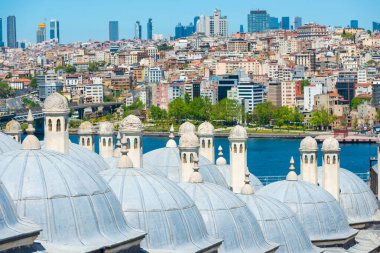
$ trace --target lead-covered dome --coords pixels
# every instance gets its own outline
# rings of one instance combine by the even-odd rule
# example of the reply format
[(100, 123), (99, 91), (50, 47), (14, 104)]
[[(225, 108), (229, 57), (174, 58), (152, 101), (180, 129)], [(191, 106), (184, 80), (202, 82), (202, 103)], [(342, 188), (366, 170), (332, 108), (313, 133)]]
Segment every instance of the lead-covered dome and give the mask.
[(199, 145), (199, 140), (197, 136), (192, 132), (189, 132), (182, 135), (181, 136), (179, 140), (179, 147), (182, 148), (191, 148), (198, 147)]
[[(143, 155), (143, 160), (144, 168), (152, 171), (157, 173), (158, 172), (171, 180), (176, 182), (180, 182), (180, 165), (181, 161), (180, 156), (179, 149), (175, 147), (171, 148), (165, 147), (148, 152)], [(218, 170), (216, 166), (211, 163), (208, 159), (202, 156), (199, 156), (200, 173), (202, 174), (203, 179), (207, 182), (214, 183), (228, 188), (228, 185), (222, 174)]]
[(43, 105), (43, 111), (47, 112), (52, 111), (56, 112), (60, 111), (65, 112), (69, 110), (67, 99), (59, 93), (55, 92), (46, 98)]
[(180, 183), (181, 188), (191, 197), (197, 206), (202, 216), (207, 228), (209, 234), (217, 238), (223, 239), (223, 243), (218, 252), (224, 253), (231, 252), (237, 253), (240, 252), (274, 252), (277, 246), (269, 242), (265, 239), (257, 221), (244, 202), (229, 190), (223, 187), (214, 184), (206, 183)]
[(307, 136), (301, 141), (300, 146), (300, 151), (317, 151), (318, 149), (318, 145), (317, 141), (313, 138), (309, 136)]
[(182, 136), (183, 134), (190, 133), (194, 133), (195, 135), (196, 131), (196, 127), (190, 122), (187, 121), (185, 122), (184, 123), (180, 125), (179, 130), (179, 135)]
[(111, 122), (105, 121), (107, 122), (100, 122), (98, 126), (98, 134), (101, 135), (112, 135), (114, 131), (114, 126)]
[[(363, 225), (374, 222), (376, 213), (380, 212), (376, 198), (367, 184), (355, 174), (345, 169), (340, 168), (340, 189), (339, 202), (341, 207), (345, 213), (348, 219), (349, 224), (354, 225)], [(323, 178), (322, 167), (318, 167), (318, 181), (320, 185), (323, 185)]]
[(0, 251), (2, 252), (10, 249), (15, 248), (32, 245), (34, 241), (40, 233), (40, 228), (31, 222), (24, 219), (19, 218), (16, 212), (13, 202), (10, 197), (2, 182), (0, 180)]
[(12, 120), (8, 122), (5, 127), (4, 132), (4, 133), (11, 134), (19, 134), (23, 131), (22, 130), (21, 126), (19, 122), (15, 120)]
[[(218, 169), (221, 173), (225, 179), (230, 188), (231, 186), (232, 188), (231, 177), (232, 171), (230, 165), (228, 164), (224, 164), (226, 165), (221, 165), (217, 166)], [(263, 186), (262, 182), (253, 174), (250, 173), (249, 177), (251, 184), (253, 187), (255, 191), (256, 191), (260, 190)]]
[(295, 179), (276, 182), (268, 185), (259, 190), (257, 194), (275, 198), (283, 203), (287, 204), (290, 209), (295, 213), (314, 244), (325, 246), (333, 244), (334, 245), (342, 245), (353, 239), (357, 232), (356, 230), (350, 228), (347, 221), (347, 218), (338, 203), (333, 196), (324, 190), (319, 186)]
[(332, 137), (329, 137), (323, 141), (322, 147), (322, 151), (338, 151), (340, 150), (339, 143), (336, 139)]
[(81, 123), (78, 129), (78, 134), (80, 135), (84, 135), (93, 134), (94, 132), (94, 128), (92, 124), (88, 121), (85, 121)]
[(121, 132), (128, 131), (134, 131), (139, 132), (143, 130), (143, 126), (141, 121), (137, 116), (133, 115), (129, 115), (123, 119), (119, 126), (119, 128)]
[(43, 229), (37, 240), (50, 252), (85, 252), (107, 250), (124, 249), (132, 244), (139, 245), (139, 241), (143, 239), (144, 234), (130, 227), (126, 222), (120, 204), (111, 189), (102, 178), (80, 162), (65, 155), (45, 150), (16, 150), (1, 155), (0, 177), (14, 202), (19, 215), (27, 218), (37, 224)]
[(230, 133), (229, 138), (230, 139), (246, 139), (248, 138), (246, 129), (243, 127), (239, 125), (238, 125), (234, 127), (233, 127)]
[(212, 248), (217, 248), (221, 241), (209, 236), (201, 216), (197, 208), (194, 203), (184, 191), (175, 183), (164, 177), (143, 169), (127, 168), (115, 168), (100, 173), (108, 183), (116, 194), (122, 205), (123, 211), (125, 216), (132, 226), (147, 232), (147, 237), (142, 241), (142, 246), (146, 251), (155, 250), (161, 250), (164, 252), (207, 252)]
[(21, 144), (19, 143), (9, 136), (5, 134), (0, 132), (0, 154), (3, 153), (8, 152), (13, 150), (17, 150), (21, 148)]
[(214, 127), (211, 123), (207, 122), (203, 122), (203, 123), (199, 125), (198, 130), (198, 135), (201, 136), (213, 136), (214, 134)]

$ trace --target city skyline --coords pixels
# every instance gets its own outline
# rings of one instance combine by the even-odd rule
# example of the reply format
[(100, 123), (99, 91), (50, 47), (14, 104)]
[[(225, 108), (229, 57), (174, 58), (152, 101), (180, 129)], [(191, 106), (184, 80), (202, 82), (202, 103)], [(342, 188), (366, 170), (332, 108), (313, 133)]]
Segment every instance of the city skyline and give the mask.
[[(372, 21), (379, 22), (376, 10), (380, 8), (380, 2), (375, 0), (366, 0), (359, 2), (353, 0), (347, 1), (338, 0), (333, 2), (325, 0), (316, 2), (295, 0), (287, 3), (272, 0), (251, 2), (244, 0), (238, 0), (233, 3), (227, 2), (219, 2), (215, 0), (204, 2), (197, 0), (190, 2), (180, 2), (173, 6), (171, 0), (156, 1), (148, 0), (125, 2), (118, 0), (105, 3), (98, 1), (91, 1), (91, 11), (83, 11), (78, 15), (73, 15), (73, 9), (86, 10), (90, 3), (88, 0), (77, 2), (73, 0), (68, 0), (64, 2), (57, 1), (37, 0), (32, 3), (19, 0), (4, 2), (0, 11), (0, 16), (3, 20), (12, 15), (16, 15), (17, 23), (17, 39), (35, 42), (35, 28), (37, 24), (55, 18), (60, 21), (61, 43), (68, 43), (77, 41), (108, 40), (108, 20), (119, 20), (119, 38), (133, 39), (135, 34), (134, 21), (138, 20), (145, 25), (150, 17), (154, 22), (153, 34), (162, 34), (166, 37), (174, 35), (174, 28), (179, 22), (186, 24), (196, 16), (202, 15), (212, 15), (215, 8), (221, 9), (222, 13), (228, 17), (229, 23), (229, 33), (238, 32), (241, 24), (246, 25), (246, 17), (250, 10), (261, 9), (267, 10), (268, 14), (275, 17), (288, 17), (292, 20), (296, 16), (302, 17), (303, 23), (312, 22), (328, 25), (345, 27), (349, 25), (351, 20), (359, 20), (359, 25), (367, 29), (372, 29)], [(146, 24), (142, 31), (142, 37), (147, 38)], [(100, 10), (103, 14), (94, 19), (93, 14)], [(6, 30), (3, 23), (3, 38)], [(116, 6), (121, 6), (126, 8), (113, 8)], [(150, 8), (140, 8), (146, 5)], [(339, 14), (334, 10), (339, 9)], [(42, 4), (46, 8), (40, 8)]]

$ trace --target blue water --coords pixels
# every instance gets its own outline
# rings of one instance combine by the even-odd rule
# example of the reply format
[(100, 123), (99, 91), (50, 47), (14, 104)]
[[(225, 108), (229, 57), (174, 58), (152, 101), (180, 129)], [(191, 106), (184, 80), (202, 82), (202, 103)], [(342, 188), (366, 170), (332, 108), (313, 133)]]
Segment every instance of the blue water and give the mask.
[[(288, 173), (290, 157), (294, 156), (297, 173), (299, 173), (299, 151), (298, 151), (301, 140), (287, 139), (249, 139), (247, 143), (248, 153), (248, 165), (251, 172), (258, 176), (283, 176)], [(356, 173), (365, 173), (369, 171), (369, 158), (377, 155), (376, 150), (377, 144), (362, 144), (341, 144), (341, 166)], [(164, 147), (168, 139), (159, 137), (143, 137), (143, 149), (144, 153), (148, 152), (155, 149)], [(215, 145), (216, 149), (220, 144), (223, 149), (224, 156), (229, 162), (229, 143), (227, 138), (215, 138)], [(71, 141), (78, 144), (78, 136), (70, 136)], [(95, 136), (95, 150), (98, 151), (98, 138)], [(321, 153), (319, 153), (319, 163), (321, 166)], [(215, 154), (217, 157), (217, 149)]]

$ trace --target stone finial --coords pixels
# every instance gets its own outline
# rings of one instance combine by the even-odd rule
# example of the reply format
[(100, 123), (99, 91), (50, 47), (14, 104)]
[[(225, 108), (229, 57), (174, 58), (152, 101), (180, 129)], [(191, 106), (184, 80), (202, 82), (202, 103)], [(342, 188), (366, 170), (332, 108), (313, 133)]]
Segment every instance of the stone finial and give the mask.
[(224, 157), (223, 156), (223, 150), (221, 146), (219, 146), (218, 149), (218, 157), (216, 161), (216, 165), (220, 166), (224, 165), (228, 164), (227, 163)]
[(174, 132), (174, 128), (173, 123), (170, 128), (170, 130), (169, 139), (166, 145), (167, 148), (176, 148), (177, 146), (177, 144), (174, 139), (175, 137)]
[(193, 183), (203, 183), (203, 179), (202, 176), (199, 171), (199, 160), (197, 156), (195, 156), (194, 161), (194, 171), (190, 177), (190, 182)]
[(128, 155), (127, 142), (127, 138), (124, 136), (121, 141), (121, 146), (122, 144), (121, 151), (121, 156), (118, 162), (117, 167), (117, 168), (122, 169), (133, 168), (133, 164), (131, 160)]
[(242, 195), (250, 195), (254, 194), (254, 190), (251, 184), (250, 183), (250, 174), (248, 168), (247, 169), (245, 174), (245, 178), (244, 183), (246, 184), (242, 187), (241, 192)]
[(290, 166), (289, 170), (290, 170), (286, 178), (287, 181), (296, 181), (298, 180), (298, 176), (295, 171), (294, 163), (294, 159), (292, 155), (290, 162)]
[(29, 110), (27, 118), (28, 127), (25, 131), (29, 134), (28, 135), (24, 140), (22, 144), (22, 149), (25, 150), (37, 150), (41, 149), (40, 143), (38, 139), (34, 134), (35, 130), (33, 126), (34, 119), (32, 114), (31, 110)]

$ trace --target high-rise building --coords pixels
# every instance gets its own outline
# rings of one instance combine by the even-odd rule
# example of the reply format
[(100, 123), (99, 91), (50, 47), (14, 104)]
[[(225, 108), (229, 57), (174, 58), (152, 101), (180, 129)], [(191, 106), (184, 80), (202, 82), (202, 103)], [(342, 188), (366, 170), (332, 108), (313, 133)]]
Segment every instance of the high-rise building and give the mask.
[(115, 41), (119, 40), (119, 32), (118, 21), (109, 21), (109, 40), (111, 41)]
[(380, 31), (380, 22), (373, 22), (372, 28), (373, 26), (373, 31)]
[(221, 14), (221, 10), (217, 9), (215, 9), (213, 16), (206, 17), (206, 25), (205, 34), (208, 36), (218, 36), (227, 37), (228, 35), (228, 21), (226, 16), (222, 16)]
[(142, 27), (139, 21), (136, 21), (135, 26), (135, 39), (137, 39), (141, 40), (142, 38)]
[(296, 29), (297, 29), (302, 26), (302, 18), (300, 17), (294, 17), (294, 24), (293, 28)]
[(270, 17), (269, 20), (269, 29), (272, 30), (276, 30), (280, 28), (279, 23), (279, 21), (277, 17)]
[(60, 34), (59, 21), (55, 19), (51, 19), (53, 20), (50, 20), (50, 39), (56, 41), (58, 44), (60, 41)]
[(244, 33), (244, 27), (241, 23), (239, 31), (240, 33)]
[(193, 25), (194, 23), (194, 34), (197, 30), (198, 21), (200, 20), (200, 17), (199, 16), (195, 16), (193, 21), (194, 21)]
[(266, 10), (251, 10), (249, 14), (248, 15), (248, 31), (249, 33), (258, 32), (264, 32), (269, 29), (269, 19), (270, 19), (269, 15)]
[(147, 38), (148, 40), (152, 40), (153, 36), (153, 27), (152, 18), (149, 18), (147, 25)]
[(16, 17), (14, 16), (8, 16), (7, 19), (7, 46), (11, 48), (16, 48), (17, 46), (16, 28)]
[(184, 26), (180, 23), (178, 23), (178, 24), (175, 28), (175, 39), (191, 36), (194, 32), (194, 26), (191, 22), (188, 26)]
[(37, 43), (40, 43), (46, 40), (46, 25), (45, 23), (41, 23), (37, 25), (39, 26), (38, 27), (36, 39)]
[(4, 47), (3, 36), (3, 29), (2, 22), (2, 18), (0, 18), (0, 47)]
[(350, 22), (350, 26), (351, 28), (355, 28), (355, 29), (359, 28), (359, 21), (357, 20), (351, 20)]
[(281, 22), (281, 29), (285, 30), (289, 30), (290, 28), (290, 18), (288, 17), (282, 17)]

